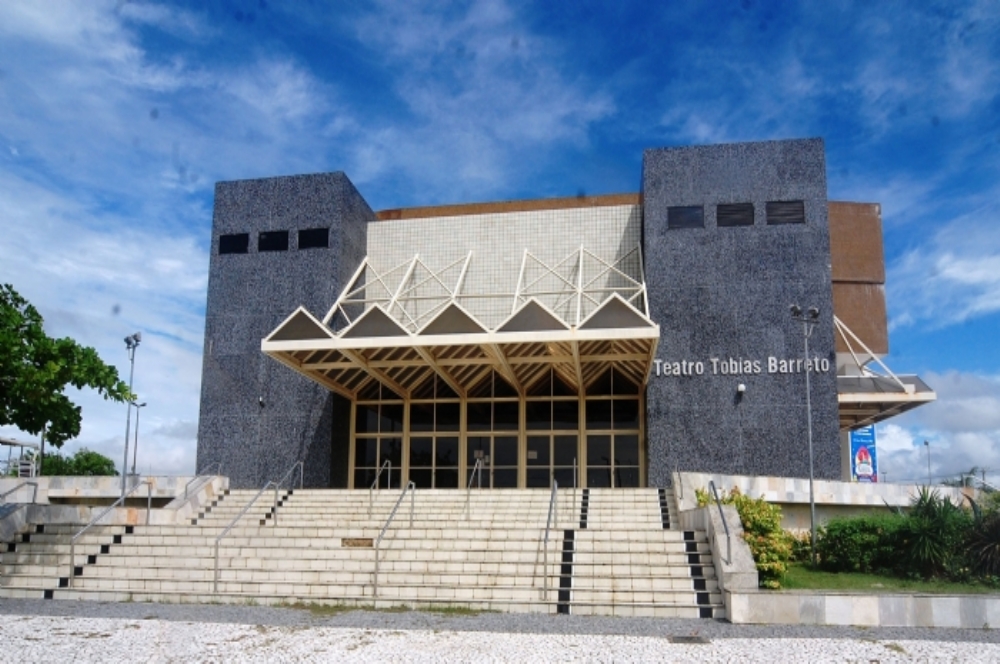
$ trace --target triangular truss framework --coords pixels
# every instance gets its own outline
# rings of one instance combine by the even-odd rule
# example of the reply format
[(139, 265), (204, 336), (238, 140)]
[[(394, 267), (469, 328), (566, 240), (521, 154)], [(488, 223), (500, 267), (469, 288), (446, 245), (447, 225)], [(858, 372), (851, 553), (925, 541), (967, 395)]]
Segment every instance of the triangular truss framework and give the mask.
[[(649, 320), (639, 247), (608, 263), (583, 247), (551, 266), (525, 250), (514, 293), (470, 293), (464, 290), (473, 252), (434, 271), (419, 256), (379, 273), (366, 257), (320, 323), (301, 307), (261, 343), (264, 352), (313, 380), (352, 399), (374, 380), (406, 398), (435, 375), (460, 396), (494, 370), (522, 395), (552, 370), (582, 394), (611, 367), (640, 387), (647, 382), (659, 339), (659, 327)], [(512, 298), (511, 314), (489, 327), (460, 303), (462, 298)]]

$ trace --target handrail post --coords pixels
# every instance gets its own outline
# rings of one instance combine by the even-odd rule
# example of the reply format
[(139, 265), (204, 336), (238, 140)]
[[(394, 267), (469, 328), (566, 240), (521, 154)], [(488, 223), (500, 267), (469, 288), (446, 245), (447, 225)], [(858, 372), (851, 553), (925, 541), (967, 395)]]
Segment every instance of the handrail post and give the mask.
[(724, 528), (727, 539), (727, 556), (726, 563), (731, 565), (731, 538), (729, 529), (715, 485), (713, 480), (709, 480), (709, 486), (713, 494)]
[(415, 500), (415, 491), (416, 487), (415, 482), (409, 480), (396, 502), (380, 532), (374, 544), (375, 562), (375, 567), (373, 579), (373, 599), (377, 598), (378, 588), (378, 580), (380, 565), (380, 544), (386, 532), (394, 518), (400, 505), (405, 498), (407, 493), (412, 491), (411, 496), (411, 527), (412, 529), (413, 508)]
[[(545, 532), (543, 542), (543, 582), (544, 594), (543, 601), (548, 599), (548, 545), (550, 529), (553, 516), (553, 506), (557, 503), (558, 483), (553, 477), (553, 485), (551, 490), (549, 507)], [(558, 524), (558, 516), (556, 513), (556, 521)]]
[(151, 510), (152, 488), (152, 483), (148, 478), (145, 482), (147, 485), (147, 506), (146, 521), (146, 525), (149, 525), (150, 519)]

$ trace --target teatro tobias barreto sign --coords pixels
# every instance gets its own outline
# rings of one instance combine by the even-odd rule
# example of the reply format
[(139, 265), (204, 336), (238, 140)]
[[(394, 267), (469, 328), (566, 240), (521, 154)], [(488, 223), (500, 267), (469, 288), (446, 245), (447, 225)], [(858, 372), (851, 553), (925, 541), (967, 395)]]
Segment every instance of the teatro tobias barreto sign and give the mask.
[(656, 376), (684, 376), (719, 375), (734, 376), (772, 374), (799, 374), (807, 372), (822, 373), (830, 371), (832, 365), (828, 359), (815, 356), (809, 359), (787, 359), (770, 356), (765, 359), (747, 359), (740, 357), (731, 357), (725, 358), (713, 357), (697, 361), (686, 360), (676, 361), (666, 361), (655, 358), (653, 362)]

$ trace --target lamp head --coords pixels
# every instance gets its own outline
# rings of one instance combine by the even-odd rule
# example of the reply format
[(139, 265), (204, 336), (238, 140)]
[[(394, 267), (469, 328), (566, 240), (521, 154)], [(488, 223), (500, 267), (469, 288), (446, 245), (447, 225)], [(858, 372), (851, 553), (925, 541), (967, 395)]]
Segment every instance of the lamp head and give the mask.
[(793, 317), (797, 317), (801, 316), (802, 312), (801, 307), (793, 303), (790, 307), (790, 312)]
[(742, 383), (739, 383), (737, 387), (737, 392), (741, 394), (745, 392), (746, 390), (746, 385)]
[(810, 307), (808, 311), (808, 317), (814, 320), (818, 319), (819, 313), (819, 309), (816, 307)]

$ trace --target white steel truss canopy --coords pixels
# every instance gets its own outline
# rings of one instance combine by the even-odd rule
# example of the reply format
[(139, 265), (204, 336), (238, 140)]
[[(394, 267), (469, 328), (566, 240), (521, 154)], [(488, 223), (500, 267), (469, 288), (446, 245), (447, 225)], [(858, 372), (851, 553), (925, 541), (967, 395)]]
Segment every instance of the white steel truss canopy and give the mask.
[[(638, 248), (609, 264), (583, 248), (551, 267), (525, 251), (515, 293), (467, 293), (462, 289), (473, 253), (434, 272), (417, 257), (380, 275), (366, 258), (322, 321), (301, 306), (261, 342), (263, 352), (329, 389), (351, 399), (374, 380), (406, 399), (435, 375), (462, 397), (494, 370), (522, 395), (552, 371), (581, 395), (612, 366), (641, 389), (647, 382), (659, 339), (659, 327), (649, 319)], [(510, 315), (491, 328), (464, 305), (486, 298), (510, 298)], [(331, 325), (343, 324), (337, 332)]]
[[(936, 393), (916, 375), (898, 375), (892, 372), (870, 348), (839, 319), (834, 316), (835, 327), (845, 343), (853, 362), (851, 368), (855, 375), (837, 375), (840, 430), (853, 429), (879, 422), (936, 399)], [(874, 361), (882, 368), (884, 373), (877, 372), (868, 366)]]

